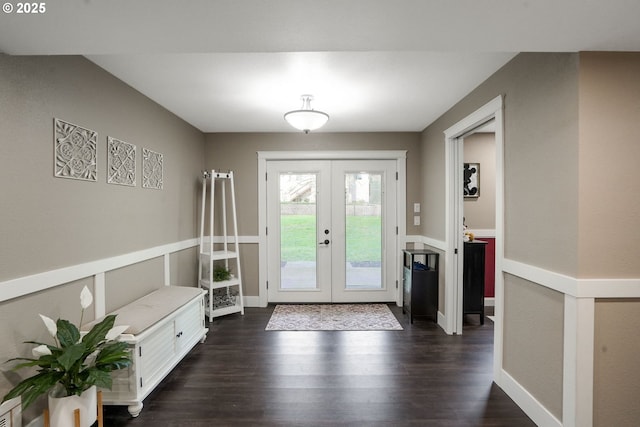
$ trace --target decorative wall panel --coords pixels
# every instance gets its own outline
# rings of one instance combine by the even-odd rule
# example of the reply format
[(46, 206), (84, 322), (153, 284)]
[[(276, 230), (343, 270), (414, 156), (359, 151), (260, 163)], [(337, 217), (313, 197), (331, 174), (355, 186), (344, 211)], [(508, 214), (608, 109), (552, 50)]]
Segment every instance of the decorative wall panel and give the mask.
[(55, 144), (54, 175), (57, 177), (91, 181), (97, 181), (97, 132), (67, 122), (59, 119), (54, 119), (54, 146)]
[(107, 168), (108, 172), (107, 183), (131, 186), (136, 186), (136, 146), (109, 136), (108, 139), (108, 147)]
[(142, 165), (143, 169), (142, 184), (143, 188), (158, 189), (163, 189), (163, 155), (159, 153), (144, 148), (142, 149), (143, 157), (143, 161)]

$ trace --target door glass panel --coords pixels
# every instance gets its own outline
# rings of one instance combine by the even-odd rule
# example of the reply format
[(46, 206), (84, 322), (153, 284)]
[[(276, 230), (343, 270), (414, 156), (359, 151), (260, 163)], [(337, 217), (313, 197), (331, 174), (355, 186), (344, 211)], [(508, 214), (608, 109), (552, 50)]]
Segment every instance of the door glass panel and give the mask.
[(346, 277), (345, 289), (354, 290), (360, 289), (369, 290), (382, 288), (382, 173), (373, 173), (359, 172), (359, 173), (345, 173), (345, 213)]
[(308, 174), (282, 173), (280, 177), (280, 188), (281, 264), (281, 275), (280, 286), (282, 290), (316, 289), (317, 285), (316, 270), (317, 258), (316, 254), (317, 246), (316, 238), (317, 234), (316, 184), (317, 178), (316, 174)]

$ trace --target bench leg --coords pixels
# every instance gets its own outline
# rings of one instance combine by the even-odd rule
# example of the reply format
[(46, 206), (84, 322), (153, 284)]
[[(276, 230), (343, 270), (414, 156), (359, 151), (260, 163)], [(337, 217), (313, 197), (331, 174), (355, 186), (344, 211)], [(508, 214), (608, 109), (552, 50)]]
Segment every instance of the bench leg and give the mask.
[(130, 405), (127, 409), (131, 416), (135, 418), (139, 415), (143, 408), (143, 404), (142, 402), (138, 402), (134, 405)]

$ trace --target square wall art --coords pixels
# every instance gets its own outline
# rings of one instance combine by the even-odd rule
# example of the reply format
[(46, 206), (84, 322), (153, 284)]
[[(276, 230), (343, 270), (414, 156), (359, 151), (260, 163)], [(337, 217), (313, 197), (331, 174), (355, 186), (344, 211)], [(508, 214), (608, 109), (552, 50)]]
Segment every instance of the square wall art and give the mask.
[(143, 156), (142, 165), (143, 170), (142, 183), (143, 188), (156, 189), (163, 189), (163, 155), (159, 153), (143, 148), (142, 151)]
[(114, 184), (132, 186), (136, 186), (136, 146), (108, 136), (108, 147), (107, 168), (108, 172), (107, 183)]
[(54, 121), (54, 175), (57, 177), (97, 182), (97, 132), (56, 118)]

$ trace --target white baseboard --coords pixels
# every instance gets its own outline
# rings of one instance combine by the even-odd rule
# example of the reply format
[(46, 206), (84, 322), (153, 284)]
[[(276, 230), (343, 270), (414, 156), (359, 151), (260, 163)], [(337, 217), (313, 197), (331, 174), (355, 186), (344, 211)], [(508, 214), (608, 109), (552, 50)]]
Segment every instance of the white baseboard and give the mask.
[(261, 307), (260, 303), (260, 299), (259, 296), (244, 296), (244, 306), (247, 307)]
[(563, 423), (552, 414), (532, 395), (510, 375), (503, 369), (501, 373), (501, 377), (499, 385), (507, 394), (538, 426), (555, 427), (562, 427)]
[(447, 334), (451, 335), (453, 333), (452, 332), (447, 330), (446, 325), (447, 325), (447, 321), (446, 317), (442, 312), (438, 311), (437, 316), (437, 323)]
[[(447, 324), (447, 318), (442, 312), (438, 311), (437, 318), (437, 323), (447, 334), (452, 335), (452, 331), (448, 331), (446, 326)], [(485, 298), (485, 307), (488, 306), (495, 306), (495, 298)]]

